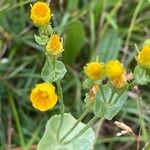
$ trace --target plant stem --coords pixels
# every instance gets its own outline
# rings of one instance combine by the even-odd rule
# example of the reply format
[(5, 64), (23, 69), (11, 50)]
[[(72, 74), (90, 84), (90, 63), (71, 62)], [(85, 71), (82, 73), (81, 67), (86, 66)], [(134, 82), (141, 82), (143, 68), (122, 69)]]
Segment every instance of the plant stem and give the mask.
[(122, 59), (122, 61), (123, 63), (126, 59), (127, 54), (128, 50), (128, 46), (130, 41), (133, 30), (136, 20), (137, 17), (142, 5), (144, 1), (145, 0), (139, 0), (134, 12), (134, 13), (131, 20), (128, 32), (127, 37), (125, 44), (125, 46), (123, 50), (124, 52)]
[(23, 150), (24, 150), (25, 146), (25, 143), (23, 135), (21, 126), (19, 118), (16, 107), (14, 101), (14, 100), (11, 94), (9, 92), (8, 94), (9, 98), (9, 102), (11, 106), (13, 114), (15, 119), (16, 125), (16, 127), (18, 131), (20, 144)]
[(65, 142), (64, 143), (64, 144), (68, 144), (76, 139), (81, 136), (84, 132), (90, 128), (92, 124), (96, 121), (98, 117), (96, 116), (94, 116), (86, 125), (83, 129), (80, 130), (78, 134), (77, 134), (69, 140)]
[(98, 122), (97, 128), (95, 134), (95, 138), (93, 144), (93, 150), (96, 143), (99, 136), (99, 133), (101, 129), (104, 119), (105, 118), (101, 118)]
[(92, 53), (94, 48), (95, 42), (95, 22), (93, 10), (93, 6), (91, 5), (89, 16), (90, 20), (90, 49)]
[(61, 141), (62, 141), (68, 137), (68, 136), (75, 128), (81, 121), (88, 113), (90, 111), (91, 107), (87, 107), (83, 113), (80, 117), (75, 123), (68, 131), (60, 140)]
[(57, 141), (59, 138), (60, 130), (62, 126), (64, 115), (64, 110), (65, 112), (64, 107), (63, 97), (62, 90), (61, 86), (60, 81), (57, 81), (56, 83), (58, 90), (59, 99), (60, 103), (60, 106), (61, 118), (58, 130), (57, 131)]
[[(118, 10), (120, 8), (122, 1), (118, 1), (112, 10), (110, 11), (110, 13), (108, 14), (110, 17), (113, 17), (116, 13)], [(106, 33), (106, 31), (109, 26), (110, 22), (106, 19), (106, 23), (104, 24), (104, 26), (100, 32), (102, 33), (100, 34), (100, 38), (104, 36), (104, 33)], [(106, 11), (104, 13), (105, 18), (106, 18)], [(107, 3), (107, 1), (106, 2)], [(108, 2), (109, 3), (109, 2)], [(105, 4), (106, 5), (106, 4)], [(106, 7), (106, 6), (105, 7)], [(106, 9), (106, 8), (105, 8)]]

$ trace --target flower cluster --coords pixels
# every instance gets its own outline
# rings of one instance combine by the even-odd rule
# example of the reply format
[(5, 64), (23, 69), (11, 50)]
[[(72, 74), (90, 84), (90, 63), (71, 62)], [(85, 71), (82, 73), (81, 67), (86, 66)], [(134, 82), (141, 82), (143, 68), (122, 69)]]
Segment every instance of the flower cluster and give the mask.
[[(58, 61), (58, 59), (64, 50), (63, 45), (63, 40), (58, 34), (54, 33), (50, 22), (52, 17), (51, 10), (49, 7), (49, 5), (43, 2), (36, 2), (31, 9), (31, 13), (30, 17), (32, 20), (34, 25), (38, 27), (39, 31), (39, 36), (35, 35), (35, 39), (38, 44), (44, 46), (44, 51), (46, 55), (46, 61), (41, 73), (42, 78), (45, 82), (36, 85), (33, 89), (30, 97), (33, 107), (41, 111), (45, 111), (54, 107), (57, 102), (58, 98), (57, 94), (55, 92), (55, 86), (51, 83), (56, 82), (57, 87), (60, 95), (60, 91), (57, 81), (60, 81), (64, 76), (66, 72), (66, 69), (62, 61)], [(124, 66), (120, 61), (116, 59), (114, 60), (110, 60), (105, 63), (99, 62), (98, 57), (96, 60), (86, 64), (84, 67), (84, 73), (88, 76), (84, 86), (90, 89), (86, 95), (87, 103), (89, 98), (94, 102), (98, 91), (101, 91), (101, 89), (104, 84), (108, 86), (115, 94), (119, 91), (125, 92), (129, 86), (130, 82), (127, 78), (126, 70)], [(133, 80), (137, 84), (142, 84), (140, 85), (147, 84), (150, 80), (150, 44), (145, 44), (142, 49), (138, 53), (136, 59), (138, 64), (135, 68), (133, 75)], [(110, 96), (110, 99), (112, 99), (114, 95)], [(91, 105), (91, 103), (88, 104)]]
[[(31, 7), (31, 13), (30, 17), (32, 20), (34, 25), (38, 27), (39, 29), (39, 36), (35, 36), (35, 40), (39, 43), (37, 44), (44, 45), (44, 50), (48, 60), (48, 63), (50, 59), (52, 66), (53, 67), (49, 66), (49, 68), (52, 68), (54, 69), (50, 71), (54, 71), (55, 69), (55, 64), (52, 64), (52, 63), (55, 63), (51, 60), (54, 59), (56, 63), (57, 58), (61, 55), (61, 53), (64, 51), (63, 46), (63, 42), (59, 35), (55, 33), (53, 33), (53, 30), (50, 23), (51, 17), (52, 17), (51, 10), (49, 7), (49, 5), (43, 2), (37, 2), (32, 6)], [(55, 87), (52, 85), (54, 84), (48, 83), (46, 80), (46, 82), (38, 84), (33, 89), (30, 96), (30, 99), (32, 103), (33, 107), (41, 111), (45, 111), (54, 107), (57, 102), (58, 97), (56, 93), (55, 92)], [(55, 73), (56, 72), (52, 73), (55, 74)]]
[(121, 88), (125, 86), (127, 82), (127, 79), (125, 74), (126, 72), (124, 67), (122, 63), (121, 63), (117, 60), (111, 60), (109, 61), (105, 64), (97, 62), (93, 62), (89, 63), (84, 67), (84, 71), (85, 73), (90, 79), (95, 80), (101, 80), (105, 77), (108, 77), (110, 80), (112, 85), (116, 87), (117, 88)]
[[(44, 51), (46, 58), (45, 64), (42, 69), (41, 76), (44, 81), (43, 83), (36, 84), (32, 90), (30, 96), (30, 100), (34, 108), (35, 108), (41, 111), (46, 111), (54, 107), (59, 99), (60, 105), (60, 109), (61, 115), (55, 116), (47, 123), (56, 125), (55, 131), (51, 133), (54, 135), (50, 143), (40, 143), (41, 149), (47, 149), (43, 145), (51, 149), (58, 146), (60, 149), (64, 149), (65, 145), (67, 149), (70, 144), (72, 148), (71, 143), (80, 136), (84, 136), (81, 139), (85, 138), (83, 133), (87, 132), (85, 135), (88, 135), (89, 131), (86, 131), (98, 117), (101, 117), (110, 120), (120, 111), (128, 97), (128, 89), (133, 87), (135, 84), (139, 84), (143, 85), (150, 82), (150, 44), (144, 45), (136, 58), (138, 64), (135, 69), (133, 74), (133, 78), (128, 75), (126, 74), (126, 70), (123, 64), (117, 59), (111, 60), (105, 63), (99, 62), (98, 56), (96, 60), (86, 64), (84, 68), (84, 72), (88, 78), (84, 81), (83, 86), (89, 90), (86, 94), (84, 100), (86, 105), (86, 109), (77, 121), (74, 119), (69, 119), (70, 120), (69, 124), (72, 124), (66, 133), (63, 131), (61, 131), (64, 125), (68, 125), (68, 119), (65, 119), (66, 115), (65, 110), (63, 99), (63, 94), (60, 81), (64, 76), (67, 71), (63, 62), (58, 59), (61, 55), (64, 50), (63, 45), (63, 41), (61, 37), (57, 34), (53, 32), (50, 21), (52, 16), (51, 11), (48, 4), (41, 2), (36, 2), (31, 9), (31, 13), (30, 17), (32, 20), (34, 25), (38, 27), (39, 35), (34, 35), (35, 40), (38, 44), (43, 46)], [(119, 122), (115, 122), (117, 126), (123, 129), (118, 135), (127, 134), (134, 134), (130, 128), (124, 124)], [(94, 116), (87, 125), (82, 124), (81, 127), (85, 126), (79, 130), (81, 121), (92, 109)], [(51, 126), (47, 125), (45, 133), (47, 132), (43, 138), (43, 141), (46, 137), (50, 137), (47, 131), (51, 131)], [(57, 87), (57, 92), (55, 92), (55, 83)], [(76, 127), (77, 129), (72, 135), (72, 132)], [(74, 133), (78, 130), (80, 131), (76, 134)], [(83, 143), (79, 143), (80, 148)], [(66, 139), (69, 135), (69, 140)], [(55, 121), (56, 117), (58, 119)], [(55, 124), (58, 123), (59, 125)]]

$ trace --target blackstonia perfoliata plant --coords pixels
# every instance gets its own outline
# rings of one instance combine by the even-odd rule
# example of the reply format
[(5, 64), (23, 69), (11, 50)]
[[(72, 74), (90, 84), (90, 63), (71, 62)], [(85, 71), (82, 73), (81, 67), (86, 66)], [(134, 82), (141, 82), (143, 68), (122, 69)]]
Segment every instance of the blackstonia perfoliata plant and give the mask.
[[(98, 57), (90, 63), (87, 63), (83, 69), (87, 79), (83, 83), (83, 87), (88, 90), (85, 98), (86, 109), (82, 114), (77, 120), (69, 113), (65, 113), (65, 105), (64, 107), (62, 88), (60, 82), (63, 78), (67, 72), (64, 63), (58, 60), (64, 50), (63, 47), (63, 40), (58, 34), (53, 32), (50, 21), (52, 16), (51, 11), (48, 4), (41, 2), (36, 2), (31, 8), (31, 18), (35, 26), (37, 26), (39, 30), (39, 35), (35, 35), (35, 40), (38, 44), (43, 46), (43, 53), (45, 53), (46, 61), (42, 70), (41, 76), (44, 81), (43, 83), (39, 83), (32, 89), (30, 97), (31, 102), (33, 107), (41, 111), (46, 111), (53, 108), (56, 104), (58, 100), (60, 104), (60, 115), (56, 115), (50, 118), (50, 119), (47, 123), (44, 135), (38, 145), (37, 149), (40, 150), (88, 150), (92, 149), (94, 138), (94, 132), (91, 128), (92, 124), (99, 118), (111, 120), (120, 110), (123, 106), (128, 96), (128, 90), (131, 90), (133, 86), (138, 84), (142, 85), (146, 84), (150, 82), (150, 41), (146, 40), (143, 45), (142, 49), (138, 53), (135, 59), (137, 60), (137, 65), (134, 71), (132, 80), (128, 80), (128, 75), (131, 72), (125, 68), (123, 64), (118, 60), (111, 60), (105, 63), (99, 61)], [(94, 116), (87, 124), (83, 124), (81, 121), (90, 111), (94, 111)], [(57, 86), (56, 88), (54, 84)]]

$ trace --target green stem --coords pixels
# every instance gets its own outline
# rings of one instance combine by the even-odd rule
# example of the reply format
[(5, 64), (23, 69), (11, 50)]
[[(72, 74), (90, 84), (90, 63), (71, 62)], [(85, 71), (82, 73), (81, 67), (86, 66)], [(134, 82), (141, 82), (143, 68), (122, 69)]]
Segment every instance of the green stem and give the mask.
[(87, 107), (83, 113), (80, 117), (75, 123), (68, 131), (60, 140), (61, 141), (62, 141), (68, 137), (68, 136), (75, 128), (81, 121), (88, 113), (90, 111), (91, 107)]
[[(112, 18), (114, 15), (116, 15), (116, 13), (118, 10), (120, 8), (122, 1), (118, 1), (118, 3), (117, 2), (113, 9), (110, 11), (110, 13), (108, 14)], [(106, 19), (106, 22), (103, 28), (102, 28), (102, 30), (99, 31), (101, 32), (100, 37), (103, 37), (105, 32), (106, 33), (106, 31), (109, 26), (110, 22)], [(106, 16), (106, 12), (104, 12), (104, 14)], [(105, 3), (107, 3), (107, 1)], [(106, 5), (106, 4), (105, 4)], [(106, 7), (106, 6), (105, 7)]]
[(95, 136), (93, 144), (93, 150), (94, 148), (96, 143), (99, 136), (100, 131), (104, 120), (104, 118), (102, 118), (98, 121), (98, 125), (97, 128), (95, 132)]
[(11, 106), (13, 114), (13, 115), (15, 119), (16, 126), (18, 131), (20, 144), (23, 150), (24, 150), (25, 146), (25, 143), (23, 135), (21, 126), (19, 118), (16, 107), (14, 101), (14, 100), (11, 94), (9, 92), (8, 94), (9, 98), (9, 102)]
[(89, 12), (90, 22), (90, 35), (91, 33), (90, 38), (90, 48), (91, 52), (93, 52), (95, 41), (95, 22), (93, 10), (93, 6), (91, 6), (90, 13)]
[(60, 130), (62, 126), (64, 115), (65, 109), (64, 111), (64, 106), (63, 97), (62, 90), (61, 86), (60, 81), (57, 81), (56, 83), (58, 90), (59, 99), (60, 103), (60, 106), (61, 118), (59, 126), (57, 133), (57, 141), (59, 138)]
[(80, 130), (78, 134), (77, 134), (69, 140), (63, 143), (65, 144), (69, 144), (70, 143), (79, 137), (86, 131), (90, 128), (92, 124), (96, 121), (98, 117), (96, 116), (94, 116), (86, 125), (83, 129)]
[(128, 50), (128, 47), (131, 37), (134, 27), (136, 20), (137, 17), (142, 5), (144, 1), (145, 0), (139, 0), (133, 15), (131, 20), (128, 32), (125, 44), (124, 50), (124, 54), (122, 58), (122, 61), (123, 63), (126, 59), (127, 54)]

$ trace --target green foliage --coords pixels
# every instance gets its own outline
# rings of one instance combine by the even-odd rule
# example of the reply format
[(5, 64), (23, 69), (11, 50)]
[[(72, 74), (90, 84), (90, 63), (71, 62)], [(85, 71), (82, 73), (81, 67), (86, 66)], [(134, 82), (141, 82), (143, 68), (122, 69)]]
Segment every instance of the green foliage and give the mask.
[(98, 47), (99, 52), (98, 53), (99, 57), (102, 62), (105, 62), (111, 59), (117, 59), (119, 54), (119, 51), (121, 47), (122, 41), (118, 34), (115, 30), (111, 29), (112, 30), (108, 30), (102, 38), (102, 39), (99, 46)]
[[(113, 92), (109, 86), (108, 85), (104, 85), (106, 86), (103, 86), (103, 89), (104, 95), (103, 95), (101, 90), (98, 91), (96, 95), (96, 99), (94, 111), (95, 115), (101, 117), (105, 118), (109, 120), (111, 120), (120, 110), (123, 106), (127, 98), (127, 94), (126, 90), (125, 92), (120, 92), (119, 94), (115, 93), (114, 94), (112, 97)], [(104, 97), (105, 95), (105, 99)]]
[(146, 69), (139, 65), (137, 65), (134, 71), (134, 74), (135, 80), (137, 84), (144, 85), (150, 82), (150, 72)]
[(86, 90), (86, 87), (88, 90), (91, 86), (92, 88), (93, 82), (94, 81), (88, 78), (83, 82), (83, 86)]
[(103, 5), (104, 1), (94, 0), (93, 4), (94, 6), (94, 19), (96, 23), (97, 24), (99, 20), (100, 16), (102, 12)]
[(70, 11), (74, 11), (78, 8), (78, 4), (79, 0), (70, 0), (68, 1), (67, 10)]
[(49, 39), (49, 37), (44, 35), (39, 36), (35, 35), (34, 34), (35, 41), (40, 45), (46, 45)]
[[(43, 129), (45, 126), (45, 122), (55, 113), (59, 113), (57, 106), (50, 111), (43, 113), (37, 111), (31, 107), (29, 99), (29, 93), (36, 83), (41, 81), (40, 71), (42, 67), (44, 59), (44, 55), (41, 53), (42, 47), (35, 43), (33, 33), (38, 32), (36, 27), (33, 27), (30, 18), (29, 20), (30, 12), (30, 3), (36, 2), (34, 0), (0, 0), (0, 39), (1, 43), (0, 66), (0, 105), (1, 117), (0, 130), (0, 149), (7, 149), (8, 139), (7, 140), (8, 134), (6, 130), (12, 127), (15, 129), (11, 135), (12, 139), (11, 143), (12, 149), (16, 147), (22, 148), (20, 144), (20, 140), (21, 138), (16, 125), (17, 123), (16, 119), (12, 114), (14, 113), (11, 104), (8, 100), (8, 92), (10, 92), (13, 98), (20, 122), (20, 128), (22, 128), (23, 136), (26, 146), (30, 146), (39, 142), (39, 138), (43, 135)], [(107, 50), (112, 56), (116, 49), (110, 51), (111, 42), (117, 40), (115, 34), (119, 35), (119, 39), (124, 43), (127, 35), (131, 18), (138, 1), (137, 0), (127, 1), (120, 1), (121, 3), (120, 9), (116, 11), (112, 15), (111, 11), (115, 8), (118, 0), (85, 0), (81, 1), (77, 0), (71, 0), (67, 1), (63, 1), (63, 5), (57, 1), (51, 1), (51, 5), (52, 13), (56, 13), (52, 18), (52, 24), (54, 28), (57, 28), (56, 32), (62, 33), (67, 40), (67, 32), (66, 28), (71, 28), (69, 25), (75, 20), (80, 20), (85, 33), (84, 39), (85, 43), (82, 47), (82, 52), (80, 56), (81, 48), (73, 59), (73, 62), (68, 74), (63, 81), (63, 88), (66, 106), (66, 110), (78, 117), (84, 107), (80, 107), (82, 103), (82, 99), (85, 95), (81, 93), (81, 84), (80, 80), (82, 76), (82, 71), (83, 66), (93, 54), (96, 50), (103, 59), (105, 60), (106, 54), (102, 57), (100, 47), (103, 43), (107, 43)], [(138, 101), (132, 98), (126, 102), (123, 109), (123, 115), (118, 115), (114, 118), (116, 119), (129, 122), (133, 129), (137, 134), (140, 127), (144, 128), (146, 130), (141, 132), (140, 139), (141, 143), (141, 150), (144, 146), (150, 137), (149, 129), (150, 131), (150, 116), (149, 118), (150, 110), (149, 108), (150, 104), (149, 97), (150, 85), (139, 87), (143, 97), (142, 104), (142, 125), (140, 121), (140, 112), (138, 104)], [(132, 70), (135, 65), (135, 59), (136, 51), (134, 47), (135, 42), (139, 48), (147, 36), (149, 38), (150, 17), (149, 0), (145, 0), (139, 13), (129, 42), (128, 53), (128, 57), (125, 62)], [(135, 149), (137, 144), (134, 137), (128, 136), (116, 137), (114, 128), (110, 128), (110, 134), (106, 136), (105, 127), (102, 126), (102, 134), (98, 138), (94, 148), (94, 150), (108, 150), (119, 149), (121, 145), (125, 145), (127, 149)], [(94, 5), (95, 31), (94, 30), (95, 39), (94, 48), (90, 54), (90, 41), (91, 35), (90, 31), (91, 25), (88, 17), (91, 10), (91, 4)], [(113, 30), (114, 35), (110, 32), (112, 39), (108, 43), (107, 38), (103, 39), (109, 32), (113, 26), (112, 21), (116, 23), (118, 28), (117, 30)], [(121, 47), (117, 54), (117, 58), (121, 59), (123, 52), (122, 50), (125, 44), (121, 44)], [(69, 53), (65, 60), (70, 59), (72, 47), (71, 50), (66, 49)], [(89, 114), (84, 120), (86, 123), (90, 119), (92, 114)], [(3, 58), (7, 59), (8, 63), (2, 63)], [(40, 125), (41, 127), (35, 135), (33, 134)], [(78, 54), (78, 62), (74, 63), (74, 61), (77, 57)], [(73, 97), (76, 98), (75, 101), (69, 100)], [(109, 126), (109, 122), (105, 122), (105, 126)], [(108, 16), (112, 18), (110, 22)], [(76, 40), (81, 37), (76, 36)], [(99, 35), (103, 33), (103, 37)], [(11, 127), (8, 123), (12, 123)], [(107, 13), (107, 19), (105, 16)], [(75, 46), (78, 44), (77, 41)], [(104, 7), (104, 2), (106, 3)]]
[(43, 25), (45, 26), (41, 26), (39, 29), (39, 34), (40, 36), (43, 35), (49, 36), (50, 35), (53, 33), (53, 29), (52, 29), (51, 25)]
[(47, 82), (55, 82), (62, 79), (66, 73), (67, 71), (64, 65), (61, 61), (58, 61), (54, 62), (48, 58), (47, 58), (41, 73), (42, 79)]
[(72, 64), (75, 60), (79, 53), (84, 43), (85, 37), (85, 32), (83, 26), (83, 25), (79, 20), (75, 20), (77, 21), (74, 21), (68, 24), (66, 31), (65, 48), (64, 54), (63, 57), (65, 62), (69, 64)]
[[(94, 133), (92, 129), (91, 128), (89, 129), (83, 134), (78, 138), (72, 142), (68, 144), (64, 145), (59, 143), (56, 138), (56, 134), (59, 126), (60, 120), (60, 115), (56, 115), (52, 117), (51, 117), (49, 121), (47, 123), (44, 135), (38, 145), (37, 150), (43, 150), (44, 147), (44, 149), (53, 150), (90, 150), (92, 146), (94, 139)], [(60, 132), (60, 137), (64, 137), (63, 136), (73, 125), (76, 121), (76, 119), (70, 114), (64, 114), (64, 118), (62, 126)], [(67, 140), (69, 140), (75, 135), (85, 126), (83, 123), (79, 123), (79, 124), (73, 131), (66, 139)]]

